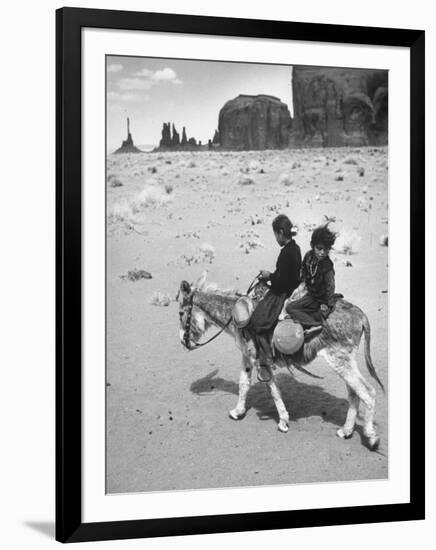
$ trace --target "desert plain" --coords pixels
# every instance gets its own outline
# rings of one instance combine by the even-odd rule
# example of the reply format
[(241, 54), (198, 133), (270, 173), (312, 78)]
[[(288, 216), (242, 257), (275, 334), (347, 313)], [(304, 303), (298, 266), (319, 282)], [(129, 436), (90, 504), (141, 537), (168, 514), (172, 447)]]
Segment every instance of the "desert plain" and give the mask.
[[(177, 293), (181, 280), (195, 281), (206, 268), (209, 282), (244, 291), (261, 268), (273, 271), (279, 250), (270, 225), (277, 213), (287, 214), (299, 230), (296, 239), (304, 255), (308, 249), (312, 228), (328, 220), (339, 237), (331, 254), (335, 267), (337, 291), (364, 310), (370, 320), (372, 333), (371, 350), (374, 366), (387, 389), (388, 382), (388, 147), (360, 147), (238, 152), (203, 151), (107, 155), (107, 354), (106, 375), (107, 493), (121, 493), (379, 479), (388, 477), (388, 390), (385, 395), (377, 388), (375, 422), (382, 443), (375, 453), (366, 447), (360, 424), (350, 440), (340, 440), (334, 433), (343, 424), (348, 406), (346, 386), (321, 358), (314, 361), (307, 369), (323, 379), (314, 379), (298, 371), (276, 370), (276, 377), (291, 419), (287, 434), (277, 431), (278, 416), (268, 388), (253, 377), (245, 419), (238, 421), (231, 420), (227, 412), (236, 405), (241, 356), (233, 340), (225, 334), (204, 347), (188, 353), (180, 344)], [(362, 374), (376, 386), (364, 366), (362, 343), (358, 359)]]

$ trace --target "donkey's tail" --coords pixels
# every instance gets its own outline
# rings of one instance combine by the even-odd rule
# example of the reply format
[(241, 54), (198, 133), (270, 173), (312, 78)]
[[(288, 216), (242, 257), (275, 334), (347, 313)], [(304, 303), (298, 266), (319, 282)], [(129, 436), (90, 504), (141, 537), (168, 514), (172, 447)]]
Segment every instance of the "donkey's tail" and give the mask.
[(371, 333), (370, 324), (368, 319), (364, 313), (363, 316), (363, 329), (365, 337), (364, 350), (364, 355), (367, 368), (370, 374), (377, 382), (380, 386), (384, 393), (385, 391), (384, 386), (377, 374), (371, 358), (370, 349)]

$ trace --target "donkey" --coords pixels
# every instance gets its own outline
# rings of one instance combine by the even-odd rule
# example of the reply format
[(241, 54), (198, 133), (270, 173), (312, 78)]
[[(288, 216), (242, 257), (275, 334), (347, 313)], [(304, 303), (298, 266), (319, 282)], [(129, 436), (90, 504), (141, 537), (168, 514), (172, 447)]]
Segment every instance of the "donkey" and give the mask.
[[(370, 325), (367, 317), (361, 309), (343, 299), (339, 299), (320, 333), (304, 343), (300, 351), (290, 357), (279, 354), (275, 357), (275, 366), (291, 366), (310, 374), (303, 368), (318, 356), (323, 357), (327, 363), (344, 381), (347, 387), (349, 406), (344, 425), (337, 430), (337, 436), (344, 439), (352, 437), (360, 402), (364, 404), (364, 431), (370, 450), (377, 450), (380, 442), (374, 424), (376, 390), (368, 383), (359, 371), (356, 356), (362, 335), (365, 336), (364, 354), (367, 370), (384, 391), (384, 387), (375, 370), (370, 356)], [(235, 303), (241, 295), (233, 291), (223, 291), (212, 285), (206, 285), (206, 273), (205, 272), (193, 286), (186, 281), (181, 282), (178, 295), (180, 326), (180, 339), (183, 346), (189, 350), (200, 346), (199, 340), (212, 324), (233, 337), (242, 353), (242, 365), (239, 381), (239, 394), (236, 407), (229, 412), (230, 419), (241, 420), (246, 414), (246, 400), (251, 381), (251, 375), (253, 368), (257, 367), (256, 350), (254, 342), (235, 326), (232, 320), (232, 311)], [(276, 382), (273, 370), (270, 368), (270, 378), (267, 384), (277, 409), (279, 418), (278, 430), (285, 433), (289, 428), (289, 415)]]

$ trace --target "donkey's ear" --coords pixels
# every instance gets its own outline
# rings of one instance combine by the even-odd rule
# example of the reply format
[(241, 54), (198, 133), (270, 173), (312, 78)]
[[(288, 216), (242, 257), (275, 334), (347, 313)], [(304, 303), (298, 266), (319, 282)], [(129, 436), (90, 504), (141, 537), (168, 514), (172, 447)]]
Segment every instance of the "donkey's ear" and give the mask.
[(191, 292), (191, 287), (189, 283), (187, 281), (183, 280), (180, 285), (180, 292), (181, 292), (183, 296), (188, 296)]
[(207, 270), (203, 270), (203, 271), (200, 277), (199, 277), (194, 285), (195, 288), (200, 290), (204, 287), (207, 277)]

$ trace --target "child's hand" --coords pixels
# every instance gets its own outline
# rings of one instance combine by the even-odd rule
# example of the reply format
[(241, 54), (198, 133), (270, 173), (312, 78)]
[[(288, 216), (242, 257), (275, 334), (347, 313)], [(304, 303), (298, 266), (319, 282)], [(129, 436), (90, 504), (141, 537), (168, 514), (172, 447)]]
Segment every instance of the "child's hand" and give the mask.
[(270, 272), (265, 270), (261, 270), (259, 276), (262, 279), (267, 280), (269, 279), (271, 274)]
[(321, 312), (324, 317), (328, 314), (329, 310), (329, 309), (328, 305), (324, 304), (321, 304), (320, 307)]

